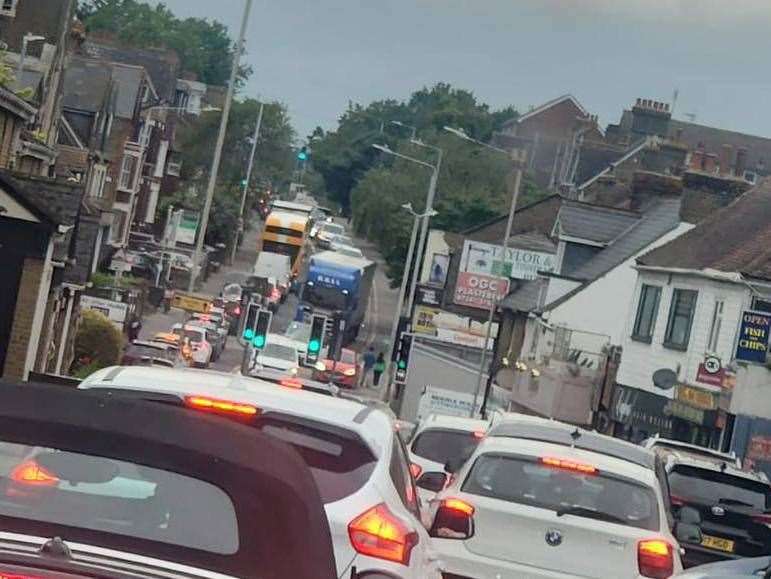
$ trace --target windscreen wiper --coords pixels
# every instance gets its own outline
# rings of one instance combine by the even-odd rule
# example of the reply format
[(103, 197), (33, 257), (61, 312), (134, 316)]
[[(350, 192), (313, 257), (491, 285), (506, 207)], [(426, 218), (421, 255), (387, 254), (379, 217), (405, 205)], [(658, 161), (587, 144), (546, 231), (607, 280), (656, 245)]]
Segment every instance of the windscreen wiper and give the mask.
[(556, 515), (559, 517), (569, 514), (588, 518), (592, 518), (622, 524), (629, 524), (626, 520), (616, 515), (580, 506), (568, 506), (560, 508), (556, 511)]

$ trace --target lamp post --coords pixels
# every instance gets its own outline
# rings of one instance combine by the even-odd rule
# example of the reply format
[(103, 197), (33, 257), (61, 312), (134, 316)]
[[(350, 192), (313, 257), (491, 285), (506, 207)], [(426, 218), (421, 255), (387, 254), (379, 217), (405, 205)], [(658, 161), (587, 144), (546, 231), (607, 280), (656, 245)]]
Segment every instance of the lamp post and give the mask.
[[(415, 251), (419, 222), (437, 214), (432, 208), (428, 208), (424, 214), (416, 214), (409, 203), (401, 206), (406, 209), (415, 217), (404, 271), (393, 319), (390, 340), (391, 349), (395, 347), (400, 320), (409, 278), (411, 271), (411, 265)], [(437, 167), (423, 161), (395, 152), (385, 145), (374, 144), (373, 147), (382, 152), (393, 156), (432, 169), (432, 176), (429, 188), (429, 196), (436, 185)], [(393, 361), (390, 355), (386, 372), (389, 380), (393, 370)], [(389, 385), (384, 392), (384, 400), (388, 400)], [(418, 273), (416, 268), (414, 275)]]
[(24, 68), (24, 62), (26, 58), (28, 43), (33, 42), (43, 41), (47, 39), (43, 36), (27, 33), (23, 37), (16, 77), (17, 84), (19, 84), (19, 88), (21, 88), (22, 76)]
[(240, 62), (240, 57), (243, 51), (246, 31), (253, 0), (246, 0), (238, 38), (234, 52), (230, 76), (217, 139), (211, 166), (204, 205), (194, 252), (188, 290), (193, 293), (196, 280), (196, 269), (199, 264), (209, 220), (221, 159), (233, 97), (236, 79)]
[[(482, 147), (504, 154), (517, 165), (511, 203), (506, 227), (502, 243), (505, 260), (511, 234), (521, 183), (523, 158), (519, 151), (511, 152), (505, 150), (472, 138), (461, 129), (445, 126), (445, 130), (458, 137)], [(488, 345), (490, 340), (493, 321), (498, 305), (498, 299), (492, 299), (487, 322), (486, 334), (483, 346), (473, 403), (471, 407), (470, 416), (474, 417), (478, 400), (480, 395), (487, 356)], [(488, 376), (488, 387), (492, 381), (493, 368), (491, 367)], [(483, 405), (486, 401), (487, 395), (486, 390)]]
[(254, 133), (249, 161), (246, 175), (243, 181), (243, 187), (238, 220), (238, 225), (234, 235), (231, 251), (230, 263), (233, 264), (235, 260), (239, 241), (244, 232), (244, 214), (249, 184), (253, 169), (257, 145), (259, 139), (264, 109), (264, 103), (260, 103), (260, 107)]

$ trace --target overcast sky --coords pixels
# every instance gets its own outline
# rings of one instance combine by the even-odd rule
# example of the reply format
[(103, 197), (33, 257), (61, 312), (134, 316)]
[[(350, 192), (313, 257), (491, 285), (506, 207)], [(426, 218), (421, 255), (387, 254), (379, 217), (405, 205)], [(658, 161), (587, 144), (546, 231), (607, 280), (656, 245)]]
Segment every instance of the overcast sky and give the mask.
[[(474, 91), (478, 98), (497, 109), (512, 103), (522, 111), (563, 94), (572, 93), (605, 124), (618, 121), (622, 110), (640, 97), (671, 102), (675, 89), (680, 90), (675, 115), (695, 114), (698, 122), (771, 137), (771, 117), (766, 104), (771, 102), (771, 35), (771, 0), (255, 0), (247, 37), (248, 60), (255, 70), (247, 89), (248, 95), (281, 100), (288, 105), (299, 136), (304, 138), (317, 125), (332, 129), (349, 100), (365, 104), (378, 98), (405, 98), (416, 89), (442, 81)], [(230, 27), (235, 38), (244, 0), (163, 0), (179, 16), (200, 16), (218, 19)]]

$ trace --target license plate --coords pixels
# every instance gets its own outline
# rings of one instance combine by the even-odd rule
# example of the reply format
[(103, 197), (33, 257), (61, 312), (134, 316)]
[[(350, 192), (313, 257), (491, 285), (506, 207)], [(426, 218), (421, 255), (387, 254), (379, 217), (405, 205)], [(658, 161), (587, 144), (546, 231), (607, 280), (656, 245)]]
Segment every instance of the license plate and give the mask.
[(717, 537), (707, 535), (703, 535), (701, 544), (702, 546), (730, 553), (734, 551), (734, 541)]

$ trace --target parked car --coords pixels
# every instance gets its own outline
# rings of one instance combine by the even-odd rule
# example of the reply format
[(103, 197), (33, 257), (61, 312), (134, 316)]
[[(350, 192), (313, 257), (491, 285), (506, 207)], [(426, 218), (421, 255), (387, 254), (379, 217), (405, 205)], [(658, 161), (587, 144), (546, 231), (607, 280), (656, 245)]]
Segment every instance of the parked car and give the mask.
[(348, 388), (357, 388), (362, 370), (362, 366), (357, 353), (353, 349), (342, 348), (339, 361), (334, 361), (328, 358), (328, 351), (324, 350), (322, 357), (315, 365), (313, 371), (313, 379), (322, 382), (330, 382)]
[(140, 365), (151, 366), (155, 365), (165, 367), (176, 367), (180, 362), (179, 345), (162, 342), (135, 340), (126, 347), (121, 360), (121, 365)]
[[(441, 579), (436, 554), (425, 528), (421, 523), (417, 495), (410, 472), (406, 453), (390, 417), (377, 409), (347, 400), (274, 385), (238, 375), (210, 371), (205, 381), (199, 380), (195, 371), (131, 367), (114, 367), (97, 371), (80, 384), (81, 389), (108, 389), (116, 397), (120, 392), (186, 407), (193, 413), (209, 413), (218, 408), (236, 421), (290, 444), (310, 467), (323, 501), (330, 527), (339, 579)], [(284, 539), (275, 519), (267, 525), (259, 518), (265, 532)]]
[(448, 462), (458, 463), (470, 457), (485, 434), (489, 425), (488, 421), (462, 417), (431, 414), (419, 423), (408, 445), (411, 472), (418, 483), (418, 490), (425, 503), (436, 494), (422, 487), (420, 481), (423, 473), (441, 472)]
[(213, 348), (211, 343), (209, 342), (206, 329), (202, 327), (189, 324), (175, 324), (172, 328), (172, 333), (179, 337), (180, 347), (181, 352), (184, 359), (188, 360), (189, 365), (200, 368), (208, 368), (213, 360)]
[(530, 422), (504, 419), (491, 428), (468, 460), (463, 457), (457, 463), (446, 465), (453, 478), (444, 483), (445, 472), (436, 472), (430, 479), (445, 486), (430, 505), (430, 530), (446, 577), (536, 577), (637, 579), (641, 577), (668, 578), (682, 569), (677, 541), (669, 524), (665, 474), (659, 459), (653, 453), (635, 445), (553, 421)]
[[(311, 471), (296, 450), (266, 433), (247, 430), (218, 415), (217, 406), (196, 414), (171, 406), (98, 390), (82, 391), (27, 384), (5, 384), (0, 392), (0, 555), (0, 576), (7, 579), (134, 579), (138, 578), (169, 579), (332, 579), (337, 577), (329, 523)], [(152, 374), (160, 368), (132, 367)]]
[(685, 551), (683, 558), (686, 567), (728, 559), (744, 557), (757, 557), (771, 554), (771, 488), (765, 475), (741, 470), (732, 462), (673, 453), (667, 460), (666, 467), (671, 495), (672, 510), (676, 520), (697, 526), (698, 531), (687, 541), (680, 542)]

